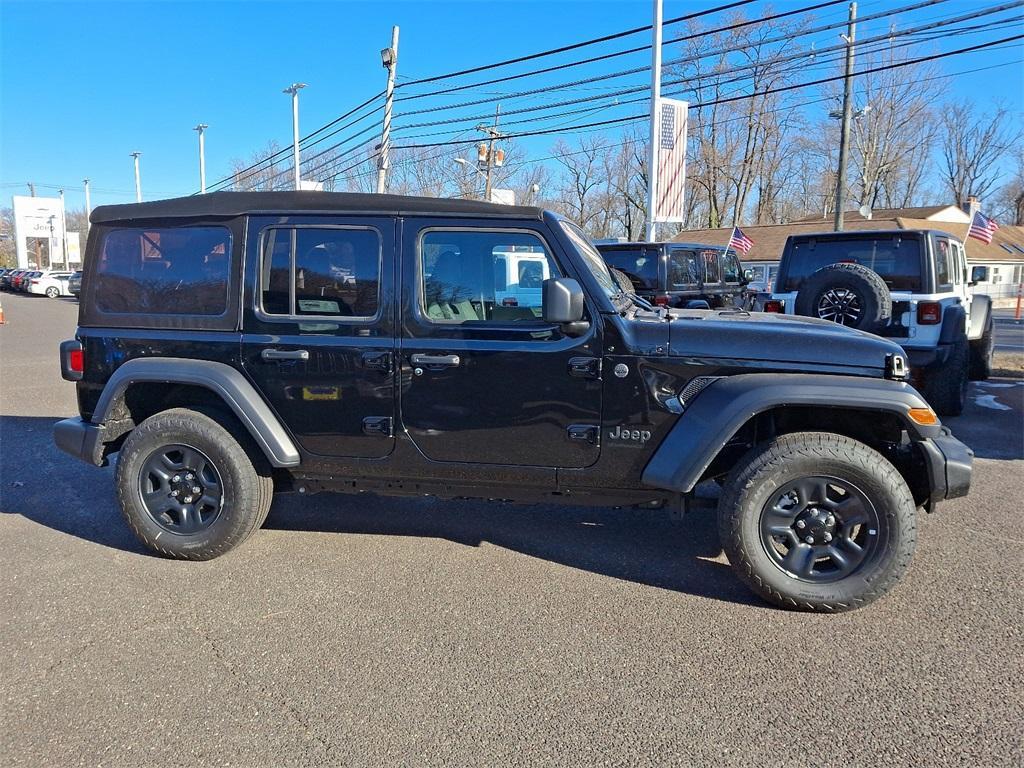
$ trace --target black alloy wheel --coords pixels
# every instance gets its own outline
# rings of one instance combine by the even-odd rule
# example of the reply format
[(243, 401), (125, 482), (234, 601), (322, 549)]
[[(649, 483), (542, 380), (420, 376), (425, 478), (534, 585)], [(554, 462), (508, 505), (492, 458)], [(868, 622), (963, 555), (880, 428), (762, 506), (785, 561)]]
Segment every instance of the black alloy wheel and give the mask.
[(866, 495), (852, 483), (835, 477), (809, 476), (787, 482), (770, 496), (762, 511), (760, 522), (761, 542), (767, 555), (778, 568), (792, 578), (811, 583), (826, 583), (841, 580), (853, 574), (876, 555), (879, 540), (884, 538), (884, 521)]
[(858, 294), (849, 288), (837, 287), (826, 290), (821, 296), (817, 306), (817, 316), (822, 319), (832, 321), (842, 325), (856, 326), (860, 320), (863, 312), (862, 302)]
[(139, 473), (138, 484), (141, 501), (150, 518), (161, 528), (172, 534), (193, 534), (211, 526), (219, 516), (223, 505), (223, 485), (219, 471), (210, 459), (198, 449), (182, 444), (170, 444), (155, 449), (143, 462)]

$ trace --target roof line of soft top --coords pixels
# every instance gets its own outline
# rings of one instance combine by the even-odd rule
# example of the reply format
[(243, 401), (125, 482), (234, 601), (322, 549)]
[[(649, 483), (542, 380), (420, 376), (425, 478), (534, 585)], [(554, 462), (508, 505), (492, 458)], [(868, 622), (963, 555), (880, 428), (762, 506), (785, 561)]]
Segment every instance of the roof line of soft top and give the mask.
[(307, 214), (312, 215), (449, 215), (474, 217), (527, 218), (542, 219), (544, 210), (535, 207), (511, 206), (472, 200), (372, 194), (301, 191), (284, 192), (220, 192), (148, 202), (101, 206), (93, 210), (90, 220), (93, 224), (152, 219), (179, 218), (228, 217), (251, 215)]

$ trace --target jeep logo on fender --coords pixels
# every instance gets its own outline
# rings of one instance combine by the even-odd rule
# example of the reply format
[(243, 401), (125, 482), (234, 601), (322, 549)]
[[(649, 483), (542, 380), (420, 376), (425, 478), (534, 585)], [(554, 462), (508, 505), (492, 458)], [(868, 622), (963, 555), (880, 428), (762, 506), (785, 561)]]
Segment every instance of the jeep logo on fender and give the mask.
[(647, 430), (629, 429), (618, 426), (608, 433), (610, 438), (614, 440), (645, 443), (651, 438), (651, 432)]

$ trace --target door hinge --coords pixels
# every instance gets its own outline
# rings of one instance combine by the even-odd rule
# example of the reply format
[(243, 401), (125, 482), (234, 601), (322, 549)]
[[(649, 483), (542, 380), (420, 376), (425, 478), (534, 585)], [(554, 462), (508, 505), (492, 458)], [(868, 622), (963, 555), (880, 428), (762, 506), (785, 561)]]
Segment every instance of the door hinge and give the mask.
[(392, 436), (392, 417), (386, 417), (372, 416), (363, 418), (362, 427), (364, 434), (374, 436)]
[(601, 358), (595, 357), (574, 357), (569, 360), (568, 366), (570, 375), (574, 377), (583, 378), (600, 379), (602, 368), (602, 362)]
[(364, 352), (361, 357), (362, 364), (363, 368), (371, 370), (378, 370), (386, 373), (390, 373), (392, 369), (392, 356), (390, 352), (373, 351), (369, 352)]
[(568, 436), (571, 441), (584, 442), (593, 445), (597, 443), (599, 434), (599, 427), (596, 425), (577, 424), (568, 426), (567, 431)]

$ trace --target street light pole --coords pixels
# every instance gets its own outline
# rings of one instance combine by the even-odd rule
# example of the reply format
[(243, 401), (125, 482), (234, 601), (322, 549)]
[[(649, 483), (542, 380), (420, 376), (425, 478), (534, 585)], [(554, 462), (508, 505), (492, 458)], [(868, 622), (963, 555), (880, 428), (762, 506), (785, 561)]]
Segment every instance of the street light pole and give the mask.
[(141, 156), (141, 152), (135, 151), (129, 154), (134, 158), (134, 170), (136, 194), (136, 202), (141, 202), (142, 200), (140, 175), (139, 158)]
[(648, 182), (646, 236), (647, 242), (653, 242), (656, 234), (655, 213), (655, 205), (657, 190), (658, 127), (659, 123), (658, 113), (660, 97), (660, 84), (662, 61), (661, 57), (663, 16), (662, 0), (653, 0), (653, 30), (651, 76), (650, 131), (648, 163)]
[(83, 179), (85, 197), (86, 219), (86, 232), (88, 233), (90, 225), (89, 218), (90, 220), (91, 212), (90, 187), (89, 188), (90, 180), (87, 178)]
[(200, 194), (206, 194), (206, 189), (205, 151), (204, 137), (204, 133), (208, 125), (200, 123), (192, 129), (198, 132), (199, 152)]
[(393, 108), (393, 96), (398, 57), (399, 27), (393, 25), (391, 46), (381, 51), (382, 64), (388, 70), (385, 106), (378, 164), (378, 172), (376, 192), (382, 195), (387, 189), (387, 176), (390, 160), (390, 136)]
[(854, 45), (855, 39), (857, 2), (850, 2), (849, 13), (848, 33), (844, 36), (847, 44), (843, 100), (843, 109), (835, 203), (834, 231), (842, 231), (844, 223), (843, 217), (846, 200), (846, 180), (852, 116), (852, 84), (855, 52)]
[[(66, 213), (64, 190), (60, 188), (59, 193), (61, 212), (61, 229), (62, 247), (63, 263), (65, 272), (69, 269), (69, 254), (67, 240)], [(52, 267), (52, 259), (51, 264)]]
[(299, 125), (298, 94), (301, 89), (307, 87), (305, 83), (294, 83), (283, 91), (283, 93), (289, 93), (292, 97), (293, 146), (294, 178), (294, 189), (298, 191), (301, 187), (299, 136)]

